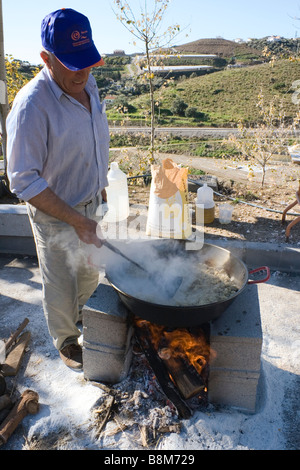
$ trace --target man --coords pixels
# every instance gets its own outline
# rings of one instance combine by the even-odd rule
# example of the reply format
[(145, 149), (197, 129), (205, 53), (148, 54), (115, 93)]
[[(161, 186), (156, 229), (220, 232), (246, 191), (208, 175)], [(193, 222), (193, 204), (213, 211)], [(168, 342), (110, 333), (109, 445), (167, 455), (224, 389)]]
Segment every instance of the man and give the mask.
[(93, 42), (91, 28), (88, 18), (72, 9), (61, 9), (47, 15), (42, 23), (41, 34), (43, 49), (41, 57), (45, 64), (41, 72), (18, 93), (7, 121), (8, 153), (8, 175), (12, 192), (26, 202), (35, 240), (41, 273), (43, 289), (43, 304), (49, 331), (64, 363), (74, 369), (82, 369), (82, 352), (78, 342), (80, 331), (76, 325), (80, 317), (80, 311), (98, 284), (98, 272), (89, 268), (80, 255), (83, 244), (93, 244), (100, 248), (101, 242), (97, 235), (96, 209), (106, 197), (109, 144), (109, 131), (104, 106), (100, 102), (96, 81), (90, 73), (92, 66), (103, 65), (103, 61)]

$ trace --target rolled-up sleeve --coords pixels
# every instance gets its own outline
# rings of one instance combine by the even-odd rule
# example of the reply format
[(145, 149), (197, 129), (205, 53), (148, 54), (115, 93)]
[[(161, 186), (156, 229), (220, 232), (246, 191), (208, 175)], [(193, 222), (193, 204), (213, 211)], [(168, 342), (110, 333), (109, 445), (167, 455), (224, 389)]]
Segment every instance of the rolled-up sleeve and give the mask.
[(27, 101), (27, 103), (21, 102), (21, 104), (16, 103), (13, 107), (7, 119), (7, 151), (8, 161), (7, 170), (11, 191), (24, 201), (28, 201), (48, 187), (46, 180), (41, 175), (47, 153), (47, 123), (36, 106)]

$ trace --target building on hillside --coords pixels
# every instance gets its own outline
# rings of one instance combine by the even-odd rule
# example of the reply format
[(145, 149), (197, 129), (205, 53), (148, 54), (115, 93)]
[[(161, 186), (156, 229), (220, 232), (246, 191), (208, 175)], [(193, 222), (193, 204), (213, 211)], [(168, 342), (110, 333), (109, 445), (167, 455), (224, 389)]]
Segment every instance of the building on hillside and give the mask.
[(113, 53), (113, 55), (120, 56), (124, 56), (126, 55), (124, 50), (114, 50)]
[(283, 38), (280, 36), (270, 36), (267, 38), (268, 42), (280, 42)]
[[(214, 69), (214, 67), (212, 66), (197, 65), (199, 66), (153, 66), (152, 65), (151, 70), (154, 74), (158, 74), (174, 72), (188, 72), (210, 70)], [(149, 68), (145, 67), (143, 69), (145, 73), (148, 69)]]
[(117, 96), (113, 95), (106, 95), (104, 99), (107, 104), (111, 104), (114, 103), (115, 99), (116, 101)]
[[(162, 58), (162, 59), (175, 58), (200, 58), (207, 59), (216, 58), (219, 56), (215, 54), (183, 54), (179, 52), (176, 52), (176, 54), (154, 54), (156, 53), (151, 54), (151, 57)], [(146, 56), (143, 56), (144, 59), (146, 59)]]

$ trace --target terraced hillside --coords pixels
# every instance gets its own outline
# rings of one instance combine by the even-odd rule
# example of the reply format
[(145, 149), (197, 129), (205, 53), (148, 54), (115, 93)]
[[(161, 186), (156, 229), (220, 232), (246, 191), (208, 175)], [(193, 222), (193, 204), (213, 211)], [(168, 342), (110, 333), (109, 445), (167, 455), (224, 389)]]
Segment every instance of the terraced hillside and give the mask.
[[(259, 117), (257, 105), (259, 94), (262, 90), (266, 103), (276, 96), (282, 103), (283, 109), (287, 117), (293, 118), (298, 110), (299, 106), (293, 102), (293, 97), (297, 87), (296, 81), (300, 79), (300, 72), (299, 63), (286, 60), (278, 61), (272, 66), (268, 63), (236, 69), (228, 69), (203, 76), (185, 79), (178, 82), (171, 82), (168, 86), (156, 91), (156, 98), (160, 105), (160, 113), (167, 116), (174, 100), (179, 97), (190, 107), (194, 107), (202, 115), (201, 122), (194, 119), (194, 125), (230, 126), (235, 124), (240, 120), (250, 124), (256, 121)], [(132, 100), (132, 105), (139, 109), (147, 106), (148, 95)], [(176, 125), (176, 117), (172, 116), (173, 125)]]

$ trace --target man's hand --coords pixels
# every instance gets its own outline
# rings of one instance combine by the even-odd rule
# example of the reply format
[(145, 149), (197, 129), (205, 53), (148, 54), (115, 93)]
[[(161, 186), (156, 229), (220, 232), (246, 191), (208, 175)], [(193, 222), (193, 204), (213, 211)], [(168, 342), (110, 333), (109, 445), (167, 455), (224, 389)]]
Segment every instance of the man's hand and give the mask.
[(97, 222), (91, 219), (87, 218), (83, 216), (82, 220), (80, 220), (73, 226), (78, 236), (81, 241), (87, 244), (94, 244), (99, 249), (102, 245), (101, 239), (98, 236), (99, 233), (101, 233), (100, 229), (98, 226)]
[(88, 218), (78, 212), (58, 197), (51, 189), (47, 188), (28, 202), (41, 211), (66, 223), (74, 228), (80, 240), (87, 244), (93, 244), (99, 248), (102, 246), (101, 239), (101, 231), (96, 221)]
[(103, 202), (107, 202), (107, 196), (106, 189), (103, 189), (101, 192), (101, 194)]

